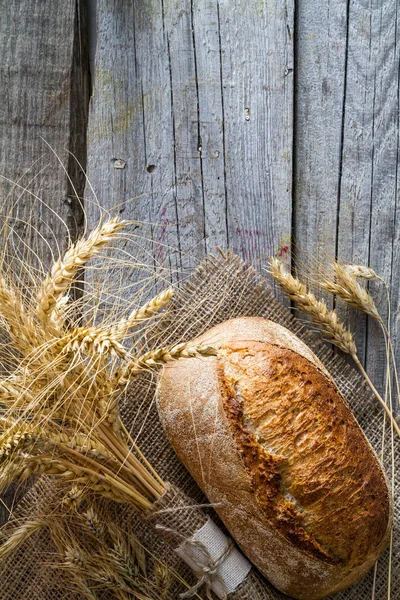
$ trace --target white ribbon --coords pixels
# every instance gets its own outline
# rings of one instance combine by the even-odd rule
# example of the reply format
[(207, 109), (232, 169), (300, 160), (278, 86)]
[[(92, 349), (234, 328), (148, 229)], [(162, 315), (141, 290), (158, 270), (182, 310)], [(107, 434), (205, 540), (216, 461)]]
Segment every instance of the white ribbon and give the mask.
[(235, 590), (246, 578), (251, 568), (251, 564), (211, 519), (209, 517), (205, 524), (190, 539), (185, 539), (175, 551), (190, 567), (198, 578), (197, 583), (189, 590), (180, 596), (183, 599), (192, 597), (202, 585), (206, 585), (207, 597), (212, 600), (211, 590), (222, 600), (226, 600), (227, 596)]

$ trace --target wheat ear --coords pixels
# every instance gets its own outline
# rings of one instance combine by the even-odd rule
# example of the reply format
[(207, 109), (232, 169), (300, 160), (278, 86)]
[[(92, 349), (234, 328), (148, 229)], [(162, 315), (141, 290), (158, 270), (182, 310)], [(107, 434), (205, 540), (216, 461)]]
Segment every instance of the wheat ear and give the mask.
[(326, 338), (344, 352), (353, 356), (357, 355), (357, 349), (352, 334), (349, 329), (345, 327), (338, 317), (335, 311), (330, 311), (323, 300), (318, 300), (312, 292), (308, 291), (306, 285), (286, 271), (285, 267), (281, 261), (272, 257), (269, 261), (269, 271), (287, 296), (297, 304), (300, 309), (311, 317), (313, 323), (321, 328)]
[[(351, 269), (345, 267), (334, 261), (333, 267), (336, 279), (335, 281), (325, 278), (320, 282), (320, 286), (324, 289), (344, 300), (348, 304), (362, 311), (376, 319), (382, 326), (383, 322), (379, 314), (373, 299), (369, 292), (358, 283), (354, 274), (355, 269), (353, 265)], [(357, 272), (360, 273), (360, 267), (357, 267)], [(357, 276), (360, 277), (359, 273)]]
[(152, 350), (136, 358), (131, 358), (121, 370), (117, 370), (114, 376), (118, 379), (118, 387), (123, 387), (129, 383), (133, 378), (142, 372), (151, 370), (153, 367), (164, 364), (173, 360), (198, 356), (211, 356), (217, 354), (216, 350), (209, 346), (196, 345), (192, 343), (180, 343), (176, 345), (164, 347)]
[(84, 326), (76, 329), (70, 334), (61, 339), (59, 345), (60, 351), (64, 353), (74, 353), (78, 354), (85, 353), (89, 354), (93, 356), (111, 354), (121, 358), (125, 358), (127, 353), (126, 350), (112, 330), (98, 327), (86, 327)]
[(70, 352), (79, 353), (85, 352), (93, 356), (97, 354), (103, 355), (107, 354), (111, 354), (121, 358), (126, 358), (127, 353), (121, 342), (131, 329), (139, 325), (156, 314), (169, 302), (173, 295), (173, 289), (169, 288), (149, 301), (137, 310), (135, 310), (126, 318), (122, 319), (114, 326), (110, 328), (100, 327), (90, 327), (84, 326), (76, 329), (70, 334), (61, 339), (59, 343), (60, 351), (66, 353)]
[(44, 525), (44, 521), (42, 519), (33, 520), (27, 521), (20, 526), (16, 528), (13, 532), (7, 539), (0, 547), (0, 560), (11, 554), (17, 550), (29, 537), (41, 529)]
[(175, 291), (171, 288), (168, 288), (153, 298), (139, 309), (132, 311), (130, 315), (125, 319), (121, 319), (112, 330), (113, 334), (117, 337), (115, 338), (119, 340), (126, 336), (126, 333), (131, 329), (138, 326), (143, 321), (150, 318), (159, 312), (161, 308), (167, 305), (173, 296)]
[(17, 294), (7, 283), (4, 277), (0, 275), (0, 312), (6, 320), (10, 334), (17, 349), (25, 355), (31, 351), (33, 347), (37, 346), (40, 342), (37, 335), (37, 331), (32, 321), (27, 314), (25, 307)]
[(71, 284), (79, 269), (83, 267), (89, 260), (97, 255), (102, 248), (114, 238), (116, 234), (124, 228), (126, 223), (117, 218), (113, 218), (105, 223), (100, 225), (94, 229), (86, 239), (82, 239), (75, 243), (53, 266), (51, 272), (44, 280), (37, 294), (38, 308), (37, 313), (38, 317), (42, 322), (46, 322), (55, 308), (59, 299), (63, 296)]
[(348, 264), (342, 266), (345, 271), (351, 276), (356, 278), (360, 278), (368, 280), (372, 280), (376, 279), (382, 281), (384, 280), (379, 276), (377, 274), (371, 267), (367, 267), (363, 265), (358, 265)]
[(269, 271), (287, 296), (296, 303), (302, 311), (311, 316), (312, 322), (321, 328), (326, 338), (339, 348), (344, 352), (350, 354), (376, 397), (389, 417), (393, 426), (400, 437), (400, 429), (391, 411), (376, 389), (361, 363), (358, 357), (356, 345), (351, 332), (339, 319), (335, 311), (330, 311), (324, 301), (318, 300), (312, 292), (308, 291), (306, 285), (286, 271), (282, 262), (275, 258), (269, 258)]
[[(77, 584), (100, 591), (111, 590), (117, 598), (123, 600), (134, 597), (143, 600), (162, 600), (165, 596), (169, 585), (169, 581), (166, 575), (161, 579), (149, 579), (147, 575), (145, 550), (133, 534), (128, 535), (115, 523), (103, 522), (92, 505), (85, 513), (77, 513), (71, 528), (67, 524), (49, 523), (53, 539), (62, 557), (61, 567), (69, 572)], [(81, 532), (96, 546), (96, 553), (90, 552), (80, 544)]]

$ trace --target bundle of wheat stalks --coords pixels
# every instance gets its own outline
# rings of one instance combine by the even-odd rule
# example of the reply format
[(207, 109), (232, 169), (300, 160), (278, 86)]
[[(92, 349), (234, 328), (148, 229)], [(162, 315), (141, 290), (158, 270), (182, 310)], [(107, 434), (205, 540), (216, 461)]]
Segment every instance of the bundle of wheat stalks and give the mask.
[(148, 573), (148, 554), (138, 538), (131, 532), (127, 533), (118, 521), (111, 521), (102, 514), (102, 506), (94, 498), (81, 504), (72, 518), (57, 519), (51, 518), (44, 523), (49, 529), (58, 551), (58, 560), (49, 565), (62, 570), (68, 575), (71, 590), (87, 600), (97, 600), (99, 592), (106, 591), (118, 600), (165, 600), (171, 584), (172, 574), (168, 567), (156, 561), (152, 574)]
[[(211, 348), (182, 343), (137, 354), (136, 346), (126, 344), (134, 329), (156, 315), (171, 299), (174, 290), (168, 289), (128, 315), (98, 325), (84, 324), (68, 294), (78, 272), (108, 244), (119, 236), (126, 223), (114, 217), (101, 223), (86, 237), (73, 244), (61, 258), (54, 263), (49, 274), (24, 296), (5, 273), (0, 277), (0, 309), (2, 324), (10, 338), (1, 357), (12, 373), (0, 379), (0, 402), (3, 408), (0, 420), (0, 494), (13, 482), (20, 483), (34, 475), (47, 474), (74, 485), (72, 493), (75, 500), (89, 490), (118, 502), (129, 504), (139, 511), (148, 511), (165, 492), (166, 485), (145, 458), (124, 427), (119, 416), (119, 398), (132, 378), (170, 360), (213, 353)], [(40, 526), (40, 521), (21, 526), (0, 548), (0, 558), (12, 551)]]

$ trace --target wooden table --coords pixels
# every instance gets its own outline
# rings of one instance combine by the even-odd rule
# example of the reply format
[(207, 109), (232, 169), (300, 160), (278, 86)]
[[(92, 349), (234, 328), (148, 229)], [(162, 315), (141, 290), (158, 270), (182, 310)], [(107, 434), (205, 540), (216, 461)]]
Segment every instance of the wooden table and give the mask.
[[(0, 172), (39, 195), (67, 221), (73, 236), (83, 228), (82, 211), (64, 171), (46, 143), (56, 151), (80, 197), (84, 192), (84, 178), (68, 151), (81, 161), (101, 205), (116, 208), (123, 217), (152, 222), (155, 242), (179, 249), (173, 258), (178, 271), (194, 265), (217, 246), (230, 247), (260, 270), (266, 263), (266, 257), (281, 249), (293, 263), (301, 271), (300, 251), (321, 262), (336, 256), (345, 261), (372, 266), (391, 286), (394, 345), (400, 350), (396, 334), (400, 303), (399, 186), (399, 100), (400, 13), (397, 0), (321, 2), (317, 0), (288, 0), (103, 0), (38, 0), (0, 1), (0, 31), (1, 60), (0, 111)], [(352, 327), (367, 371), (381, 390), (384, 378), (384, 351), (376, 326), (364, 317), (337, 306)], [(61, 227), (50, 211), (33, 203), (32, 196), (20, 193), (16, 209), (21, 217), (40, 211), (42, 233)], [(383, 287), (372, 282), (369, 287), (386, 315)], [(9, 192), (10, 181), (1, 181), (1, 194)], [(89, 83), (89, 48), (91, 69), (91, 87)]]

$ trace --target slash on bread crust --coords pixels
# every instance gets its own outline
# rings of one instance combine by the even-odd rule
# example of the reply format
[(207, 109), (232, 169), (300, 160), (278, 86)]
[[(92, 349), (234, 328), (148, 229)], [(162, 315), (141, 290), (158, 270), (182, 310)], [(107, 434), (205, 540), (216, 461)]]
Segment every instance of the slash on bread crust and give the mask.
[(364, 561), (366, 556), (379, 544), (386, 532), (390, 507), (383, 475), (366, 444), (362, 433), (334, 385), (305, 358), (290, 350), (265, 343), (255, 342), (231, 343), (221, 350), (218, 371), (225, 411), (228, 416), (240, 454), (251, 477), (257, 502), (272, 525), (293, 544), (315, 558), (350, 569)]

